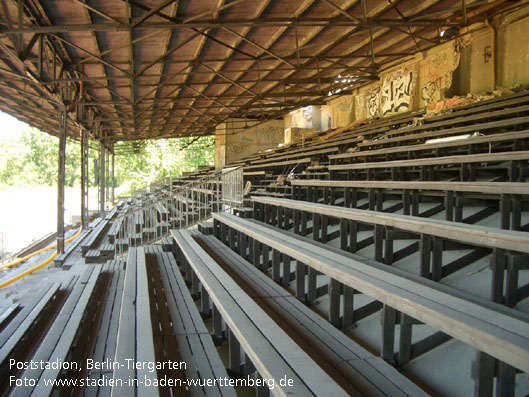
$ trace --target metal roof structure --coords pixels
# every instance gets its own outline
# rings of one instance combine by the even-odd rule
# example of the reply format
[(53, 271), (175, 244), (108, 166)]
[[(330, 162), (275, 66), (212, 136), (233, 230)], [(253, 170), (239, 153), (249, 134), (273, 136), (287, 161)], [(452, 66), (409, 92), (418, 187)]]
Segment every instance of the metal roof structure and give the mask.
[(516, 6), (510, 1), (451, 0), (155, 0), (0, 0), (0, 109), (46, 132), (58, 135), (60, 121), (59, 112), (66, 106), (68, 113), (68, 136), (78, 137), (81, 127), (91, 130), (94, 123), (98, 123), (98, 132), (108, 142), (214, 134), (216, 126), (229, 118), (244, 118), (264, 121), (276, 118), (303, 106), (323, 103), (331, 92), (347, 93), (356, 86), (377, 78), (381, 70), (396, 62), (441, 43), (443, 30), (458, 33), (461, 27), (482, 22), (500, 8)]

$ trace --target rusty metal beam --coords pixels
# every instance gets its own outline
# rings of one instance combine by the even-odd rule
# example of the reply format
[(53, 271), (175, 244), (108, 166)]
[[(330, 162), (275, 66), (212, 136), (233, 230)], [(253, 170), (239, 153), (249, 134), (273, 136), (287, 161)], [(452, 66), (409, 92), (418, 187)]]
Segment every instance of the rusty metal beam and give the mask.
[(287, 60), (282, 57), (279, 56), (271, 51), (249, 39), (238, 33), (230, 28), (226, 26), (223, 26), (223, 29), (235, 35), (241, 39), (245, 41), (262, 51), (268, 54), (274, 58), (277, 59), (282, 62), (285, 63), (293, 68), (297, 67), (296, 66)]
[(65, 231), (64, 226), (64, 205), (65, 183), (65, 169), (66, 147), (67, 125), (67, 107), (64, 103), (61, 107), (60, 116), (59, 137), (58, 160), (58, 182), (57, 189), (58, 187), (57, 202), (57, 253), (60, 254), (64, 252), (64, 235)]
[(351, 20), (356, 23), (361, 23), (361, 20), (354, 16), (350, 14), (329, 0), (320, 0), (325, 3), (335, 10), (336, 11), (343, 15), (347, 18)]
[[(218, 21), (204, 21), (187, 23), (173, 22), (157, 22), (145, 23), (141, 24), (142, 29), (212, 29), (228, 27), (247, 27), (251, 28), (268, 27), (291, 27), (295, 25), (307, 27), (357, 27), (380, 26), (384, 27), (395, 26), (416, 26), (420, 27), (431, 26), (464, 26), (462, 22), (449, 22), (445, 19), (431, 19), (418, 17), (415, 19), (403, 20), (392, 18), (371, 18), (367, 21), (354, 22), (347, 18), (279, 18), (228, 20)], [(132, 25), (119, 23), (106, 23), (101, 24), (35, 25), (26, 25), (18, 27), (1, 26), (0, 33), (11, 34), (34, 34), (38, 33), (45, 34), (95, 31), (106, 32), (129, 30)], [(132, 3), (144, 9), (148, 8), (136, 2)]]
[(155, 8), (154, 8), (147, 12), (140, 18), (133, 23), (132, 24), (130, 28), (132, 29), (140, 25), (146, 20), (158, 12), (162, 10), (178, 0), (165, 0), (162, 4)]

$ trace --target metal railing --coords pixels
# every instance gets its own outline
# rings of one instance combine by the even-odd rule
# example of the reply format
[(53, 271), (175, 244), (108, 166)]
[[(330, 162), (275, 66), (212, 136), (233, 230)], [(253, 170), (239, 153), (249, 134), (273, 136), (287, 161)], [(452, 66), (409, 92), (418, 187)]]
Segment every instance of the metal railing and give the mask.
[(242, 206), (243, 200), (243, 167), (237, 167), (235, 168), (230, 168), (222, 170), (222, 174), (221, 178), (222, 182), (222, 200), (225, 205), (233, 207), (237, 207)]
[(232, 208), (241, 206), (243, 201), (243, 177), (242, 168), (233, 168), (226, 170), (218, 171), (213, 174), (189, 183), (174, 188), (171, 184), (168, 189), (159, 189), (156, 193), (152, 192), (139, 199), (130, 200), (114, 220), (108, 234), (109, 242), (114, 244), (116, 254), (122, 253), (130, 247), (151, 243), (168, 235), (171, 229), (187, 228), (210, 217), (212, 212), (226, 211)]

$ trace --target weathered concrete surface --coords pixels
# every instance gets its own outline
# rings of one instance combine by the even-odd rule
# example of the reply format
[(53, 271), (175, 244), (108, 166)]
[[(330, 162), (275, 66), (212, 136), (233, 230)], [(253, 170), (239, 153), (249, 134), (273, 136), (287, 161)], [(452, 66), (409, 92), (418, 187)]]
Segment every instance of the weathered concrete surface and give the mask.
[(236, 119), (230, 119), (216, 128), (215, 152), (215, 167), (220, 168), (242, 158), (249, 156), (263, 150), (276, 147), (278, 144), (283, 143), (284, 135), (284, 129), (283, 120), (273, 120), (259, 125), (251, 126), (258, 123), (254, 120)]

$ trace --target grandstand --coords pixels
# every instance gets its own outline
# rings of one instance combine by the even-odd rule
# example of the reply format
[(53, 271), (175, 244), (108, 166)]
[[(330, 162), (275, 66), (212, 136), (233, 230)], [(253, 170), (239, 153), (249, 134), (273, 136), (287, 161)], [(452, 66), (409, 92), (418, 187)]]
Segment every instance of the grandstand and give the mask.
[[(253, 1), (72, 1), (4, 0), (0, 9), (0, 109), (60, 139), (57, 234), (32, 245), (0, 270), (0, 294), (0, 394), (16, 396), (41, 395), (170, 395), (421, 396), (425, 395), (524, 396), (529, 394), (529, 85), (529, 42), (520, 39), (529, 29), (529, 1), (428, 0), (424, 2), (368, 0)], [(79, 232), (64, 225), (64, 153), (67, 136), (82, 142), (83, 197), (86, 190), (89, 139), (100, 144), (99, 164), (105, 164), (118, 142), (215, 134), (215, 165), (161, 180), (115, 203), (105, 185), (112, 167), (100, 167), (100, 211), (90, 220), (84, 201)]]

